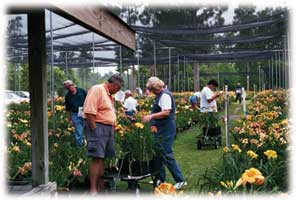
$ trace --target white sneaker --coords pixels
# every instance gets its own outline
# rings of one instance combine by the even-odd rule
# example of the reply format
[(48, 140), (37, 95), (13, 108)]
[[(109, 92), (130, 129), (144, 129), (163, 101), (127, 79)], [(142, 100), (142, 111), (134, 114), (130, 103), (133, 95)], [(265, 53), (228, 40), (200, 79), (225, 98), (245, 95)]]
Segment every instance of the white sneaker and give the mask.
[(162, 181), (158, 179), (156, 182), (156, 187), (159, 187), (161, 185)]
[(181, 181), (183, 182), (179, 182), (174, 185), (174, 188), (177, 190), (182, 188), (182, 187), (187, 185), (187, 182), (185, 181)]

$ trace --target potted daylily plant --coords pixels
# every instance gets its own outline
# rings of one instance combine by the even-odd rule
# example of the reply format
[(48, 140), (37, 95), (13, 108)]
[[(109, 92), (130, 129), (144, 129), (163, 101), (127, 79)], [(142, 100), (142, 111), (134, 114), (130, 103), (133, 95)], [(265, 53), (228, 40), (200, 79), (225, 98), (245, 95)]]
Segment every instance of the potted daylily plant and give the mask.
[(217, 150), (218, 146), (221, 146), (221, 129), (219, 121), (219, 117), (217, 113), (215, 112), (205, 112), (200, 114), (199, 119), (198, 125), (202, 128), (202, 132), (201, 135), (198, 136), (197, 145), (197, 149), (201, 149), (203, 145), (214, 145), (214, 146)]
[(145, 125), (139, 122), (133, 123), (125, 123), (124, 120), (118, 126), (121, 128), (114, 128), (118, 134), (116, 134), (116, 142), (120, 148), (121, 155), (122, 159), (118, 163), (120, 167), (122, 161), (123, 163), (121, 171), (122, 174), (135, 175), (142, 175), (148, 173), (149, 169), (149, 163), (152, 159), (155, 153), (155, 148), (153, 134), (151, 133), (149, 125)]

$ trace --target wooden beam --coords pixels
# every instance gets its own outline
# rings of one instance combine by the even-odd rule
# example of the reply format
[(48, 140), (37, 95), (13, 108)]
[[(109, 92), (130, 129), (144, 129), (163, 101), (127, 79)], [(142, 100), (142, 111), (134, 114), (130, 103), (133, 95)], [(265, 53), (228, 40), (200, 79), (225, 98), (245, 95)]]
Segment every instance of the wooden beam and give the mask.
[(36, 187), (22, 195), (22, 197), (26, 197), (30, 196), (29, 197), (33, 196), (48, 195), (54, 195), (57, 191), (57, 186), (56, 182), (47, 182), (49, 183), (42, 185), (38, 185), (40, 186)]
[(32, 137), (32, 186), (35, 187), (39, 185), (48, 183), (48, 128), (47, 105), (47, 78), (46, 55), (45, 28), (45, 9), (40, 9), (38, 10), (33, 10), (28, 13), (28, 40), (29, 62), (29, 80), (30, 102), (31, 131)]
[(135, 31), (126, 24), (118, 17), (113, 14), (109, 11), (103, 8), (90, 5), (85, 6), (73, 7), (60, 5), (53, 8), (48, 8), (58, 14), (86, 28), (113, 41), (122, 45), (130, 49), (135, 50), (136, 48), (135, 35)]

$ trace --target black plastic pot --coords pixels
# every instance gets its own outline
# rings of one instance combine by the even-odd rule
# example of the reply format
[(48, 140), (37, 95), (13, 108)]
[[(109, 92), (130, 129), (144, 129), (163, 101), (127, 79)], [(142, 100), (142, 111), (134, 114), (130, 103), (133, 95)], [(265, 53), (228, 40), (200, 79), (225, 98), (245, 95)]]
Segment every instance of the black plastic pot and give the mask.
[[(137, 161), (131, 161), (131, 163), (130, 162), (127, 158), (122, 161), (123, 160), (119, 160), (118, 165), (119, 170), (122, 162), (122, 168), (120, 174), (122, 175), (126, 175), (137, 176), (144, 175), (149, 173), (149, 165), (150, 167), (149, 161), (141, 161), (135, 160)], [(129, 165), (131, 164), (131, 173), (129, 170)]]

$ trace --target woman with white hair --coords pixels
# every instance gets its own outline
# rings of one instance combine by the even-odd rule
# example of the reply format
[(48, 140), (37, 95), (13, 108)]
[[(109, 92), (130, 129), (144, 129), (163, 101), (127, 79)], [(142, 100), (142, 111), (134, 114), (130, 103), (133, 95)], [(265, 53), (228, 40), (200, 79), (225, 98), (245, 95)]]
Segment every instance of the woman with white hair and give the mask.
[(176, 182), (175, 186), (176, 190), (181, 188), (187, 184), (182, 174), (177, 162), (174, 157), (173, 152), (173, 143), (176, 133), (176, 128), (174, 116), (175, 114), (175, 105), (173, 97), (169, 91), (163, 87), (165, 86), (163, 81), (156, 77), (150, 77), (146, 85), (147, 89), (152, 92), (156, 95), (152, 110), (152, 114), (146, 116), (142, 118), (143, 123), (150, 122), (151, 124), (151, 131), (156, 134), (154, 136), (156, 147), (159, 152), (155, 155), (158, 155), (156, 159), (158, 164), (157, 169), (160, 169), (160, 173), (158, 177), (156, 177), (157, 181), (156, 184), (157, 186), (161, 183), (166, 181), (166, 177), (164, 165), (166, 165), (173, 177)]

